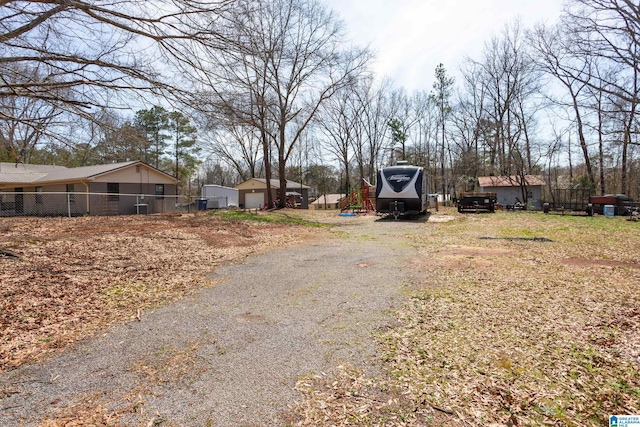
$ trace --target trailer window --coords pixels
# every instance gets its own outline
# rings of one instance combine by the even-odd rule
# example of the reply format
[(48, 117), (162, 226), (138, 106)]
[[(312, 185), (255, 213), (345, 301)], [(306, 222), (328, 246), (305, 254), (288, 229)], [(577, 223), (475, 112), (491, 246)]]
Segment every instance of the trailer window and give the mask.
[(165, 193), (164, 193), (165, 191), (164, 184), (156, 184), (155, 187), (155, 195), (157, 199), (162, 199)]

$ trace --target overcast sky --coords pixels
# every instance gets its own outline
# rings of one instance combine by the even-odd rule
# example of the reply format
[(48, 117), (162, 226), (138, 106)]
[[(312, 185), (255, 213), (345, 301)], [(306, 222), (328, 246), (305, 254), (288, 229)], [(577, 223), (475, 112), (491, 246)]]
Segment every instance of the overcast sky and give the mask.
[(538, 22), (554, 23), (559, 17), (562, 7), (562, 0), (324, 0), (328, 5), (342, 17), (352, 39), (359, 44), (369, 45), (377, 53), (375, 69), (378, 76), (388, 75), (399, 85), (410, 91), (416, 89), (431, 90), (436, 66), (442, 62), (450, 75), (457, 76), (459, 65), (466, 56), (479, 59), (485, 42), (502, 30), (506, 24), (512, 24), (518, 18), (527, 29)]

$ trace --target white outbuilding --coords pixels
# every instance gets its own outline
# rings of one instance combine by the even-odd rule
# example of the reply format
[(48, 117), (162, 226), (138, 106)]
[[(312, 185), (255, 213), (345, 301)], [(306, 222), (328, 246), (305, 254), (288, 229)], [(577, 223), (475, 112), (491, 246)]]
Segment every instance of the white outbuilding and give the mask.
[(220, 208), (225, 209), (231, 207), (238, 207), (238, 189), (218, 185), (210, 185), (205, 185), (202, 187), (201, 196), (203, 199), (207, 199), (207, 209), (215, 209)]

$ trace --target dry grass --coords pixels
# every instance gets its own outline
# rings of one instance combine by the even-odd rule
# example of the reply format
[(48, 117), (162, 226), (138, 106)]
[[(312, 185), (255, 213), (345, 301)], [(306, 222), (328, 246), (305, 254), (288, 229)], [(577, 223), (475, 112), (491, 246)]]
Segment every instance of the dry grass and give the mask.
[[(640, 268), (637, 249), (640, 245), (640, 226), (621, 218), (553, 216), (521, 212), (490, 215), (456, 215), (453, 221), (429, 221), (422, 231), (410, 237), (418, 250), (409, 304), (395, 314), (399, 325), (378, 335), (383, 362), (389, 375), (385, 380), (364, 378), (358, 371), (344, 371), (335, 378), (302, 379), (298, 386), (307, 399), (297, 409), (305, 416), (301, 425), (550, 425), (573, 426), (606, 425), (610, 414), (640, 414), (640, 295), (638, 291)], [(388, 400), (402, 395), (396, 418), (388, 418), (389, 407), (375, 402)], [(353, 388), (358, 396), (348, 395)]]
[[(375, 334), (386, 376), (372, 379), (353, 368), (340, 366), (336, 374), (301, 377), (297, 387), (305, 399), (294, 408), (296, 425), (426, 426), (525, 425), (585, 426), (607, 425), (608, 414), (640, 414), (640, 268), (639, 264), (640, 225), (620, 218), (555, 216), (527, 212), (461, 215), (445, 209), (404, 237), (417, 250), (407, 305), (396, 311), (394, 326)], [(109, 324), (134, 319), (139, 311), (178, 298), (208, 284), (203, 275), (218, 265), (235, 261), (251, 253), (299, 241), (306, 232), (301, 227), (187, 216), (54, 219), (3, 219), (0, 224), (0, 249), (17, 256), (0, 255), (1, 307), (0, 371), (45, 357)], [(115, 410), (108, 407), (109, 395), (79, 396), (75, 404), (62, 408), (54, 419), (42, 421), (43, 427), (114, 425), (134, 412), (142, 425), (171, 425), (159, 414), (145, 413), (144, 400), (132, 389), (129, 406)], [(190, 372), (197, 376), (197, 342), (183, 349), (166, 348), (131, 367), (146, 382), (163, 383)], [(0, 389), (0, 397), (13, 391)]]
[[(148, 412), (145, 407), (145, 401), (140, 394), (133, 392), (128, 397), (129, 404), (121, 407), (116, 410), (109, 408), (110, 397), (101, 392), (95, 392), (77, 398), (73, 404), (57, 408), (54, 416), (45, 419), (38, 423), (38, 427), (112, 427), (125, 425), (129, 427), (152, 427), (156, 426), (171, 427), (179, 427), (169, 422), (162, 414)], [(123, 424), (124, 419), (129, 420), (134, 413), (137, 421), (127, 421)]]
[(211, 215), (89, 217), (83, 218), (5, 218), (0, 220), (0, 249), (12, 255), (0, 255), (0, 372), (42, 359), (111, 324), (143, 318), (145, 310), (180, 298), (204, 286), (214, 285), (204, 276), (220, 265), (238, 261), (250, 254), (299, 242), (310, 233), (307, 228), (277, 223), (262, 223), (222, 219)]

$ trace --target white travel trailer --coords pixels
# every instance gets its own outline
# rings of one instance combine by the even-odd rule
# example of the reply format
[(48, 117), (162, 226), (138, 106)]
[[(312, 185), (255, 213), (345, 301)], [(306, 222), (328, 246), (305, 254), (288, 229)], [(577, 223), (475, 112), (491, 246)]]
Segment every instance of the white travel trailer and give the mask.
[(377, 175), (376, 194), (376, 212), (391, 214), (397, 219), (400, 215), (411, 215), (426, 214), (428, 206), (427, 193), (428, 193), (427, 176), (422, 167), (406, 165), (406, 162), (399, 162), (396, 166), (385, 167), (378, 171)]
[(217, 185), (203, 185), (201, 195), (202, 199), (207, 199), (207, 209), (215, 209), (220, 208), (225, 209), (231, 207), (238, 207), (238, 190), (233, 188)]

